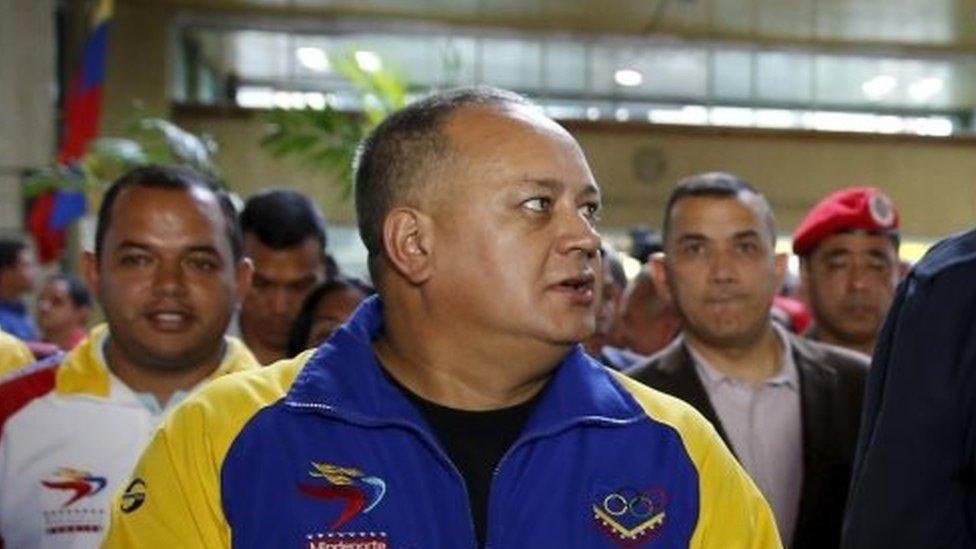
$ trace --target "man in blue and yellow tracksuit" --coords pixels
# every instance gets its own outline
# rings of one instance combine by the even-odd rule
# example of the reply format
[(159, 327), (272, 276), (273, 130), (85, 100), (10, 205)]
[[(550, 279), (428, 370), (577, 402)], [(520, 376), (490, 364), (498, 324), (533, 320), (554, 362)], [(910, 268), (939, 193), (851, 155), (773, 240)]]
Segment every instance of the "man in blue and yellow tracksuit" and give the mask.
[(357, 213), (380, 296), (364, 302), (352, 319), (319, 349), (257, 372), (235, 375), (208, 386), (175, 411), (157, 433), (115, 505), (107, 547), (305, 547), (309, 548), (606, 547), (780, 547), (769, 507), (709, 424), (689, 406), (609, 371), (584, 354), (578, 343), (593, 331), (599, 237), (594, 227), (600, 194), (577, 143), (563, 129), (508, 92), (478, 87), (447, 92), (420, 101), (386, 119), (364, 143), (357, 167)]

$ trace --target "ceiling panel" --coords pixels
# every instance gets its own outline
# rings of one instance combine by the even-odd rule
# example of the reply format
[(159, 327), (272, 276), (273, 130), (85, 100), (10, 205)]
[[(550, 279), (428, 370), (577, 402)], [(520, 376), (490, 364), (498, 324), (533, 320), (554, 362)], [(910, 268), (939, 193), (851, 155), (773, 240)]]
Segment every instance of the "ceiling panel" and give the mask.
[(693, 38), (737, 39), (756, 41), (834, 43), (841, 44), (858, 43), (976, 50), (976, 0), (572, 0), (119, 0), (131, 4), (163, 4), (200, 10), (253, 11), (286, 15), (346, 15), (377, 16), (467, 24), (554, 29), (583, 32), (660, 33)]

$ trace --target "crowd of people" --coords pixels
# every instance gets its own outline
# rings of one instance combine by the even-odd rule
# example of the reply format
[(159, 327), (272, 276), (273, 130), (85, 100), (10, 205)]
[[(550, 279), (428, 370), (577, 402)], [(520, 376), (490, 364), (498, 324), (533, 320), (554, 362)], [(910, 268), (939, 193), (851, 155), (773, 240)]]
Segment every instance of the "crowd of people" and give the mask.
[[(81, 257), (81, 277), (60, 273), (39, 284), (30, 247), (18, 240), (0, 240), (0, 547), (219, 547), (604, 547), (667, 546), (820, 548), (889, 546), (933, 536), (949, 545), (971, 539), (964, 509), (971, 466), (966, 361), (972, 302), (946, 304), (965, 282), (969, 242), (936, 246), (941, 256), (910, 271), (899, 259), (899, 215), (893, 202), (877, 187), (846, 188), (823, 198), (793, 232), (792, 251), (799, 259), (798, 279), (790, 281), (773, 209), (761, 190), (731, 173), (700, 173), (676, 183), (664, 207), (660, 247), (642, 250), (638, 274), (629, 280), (617, 249), (598, 234), (600, 190), (574, 137), (515, 94), (491, 87), (440, 92), (394, 113), (363, 141), (355, 166), (356, 214), (368, 257), (370, 283), (345, 275), (330, 253), (325, 217), (311, 199), (296, 191), (271, 188), (248, 198), (238, 212), (225, 189), (187, 167), (149, 166), (130, 171), (108, 187), (98, 212), (94, 248)], [(918, 429), (928, 429), (944, 451), (938, 471), (908, 483), (916, 503), (951, 494), (961, 503), (939, 510), (958, 519), (911, 521), (911, 503), (888, 492), (897, 474), (912, 475), (902, 451), (925, 456)], [(914, 385), (926, 388), (927, 415), (900, 408)], [(946, 347), (929, 358), (905, 325)], [(949, 373), (933, 381), (916, 369), (930, 359)], [(940, 332), (934, 303), (945, 304), (954, 331)], [(895, 535), (892, 520), (906, 520), (909, 538)]]

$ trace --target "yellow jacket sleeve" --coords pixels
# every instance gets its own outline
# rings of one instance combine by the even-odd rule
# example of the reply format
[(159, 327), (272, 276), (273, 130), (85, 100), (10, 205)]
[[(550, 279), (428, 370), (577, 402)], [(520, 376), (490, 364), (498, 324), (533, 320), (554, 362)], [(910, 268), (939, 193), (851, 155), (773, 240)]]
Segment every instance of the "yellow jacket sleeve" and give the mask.
[(141, 458), (130, 480), (116, 497), (111, 510), (112, 516), (108, 535), (103, 546), (107, 548), (170, 547), (192, 548), (201, 547), (230, 547), (230, 534), (221, 509), (218, 464), (213, 461), (200, 407), (189, 402), (159, 430)]
[(35, 358), (27, 345), (12, 335), (0, 331), (0, 377), (19, 368), (35, 361)]
[(703, 449), (698, 456), (701, 493), (701, 511), (698, 527), (692, 539), (692, 547), (709, 548), (740, 548), (761, 549), (782, 547), (774, 517), (768, 504), (751, 479), (740, 466), (711, 425), (705, 425), (701, 433)]
[(222, 465), (232, 443), (245, 424), (261, 409), (281, 399), (304, 364), (314, 351), (309, 351), (293, 359), (263, 368), (230, 374), (213, 381), (191, 396), (168, 416), (143, 454), (125, 488), (117, 494), (112, 506), (110, 527), (103, 548), (215, 548), (231, 546), (231, 532), (222, 508), (220, 478)]

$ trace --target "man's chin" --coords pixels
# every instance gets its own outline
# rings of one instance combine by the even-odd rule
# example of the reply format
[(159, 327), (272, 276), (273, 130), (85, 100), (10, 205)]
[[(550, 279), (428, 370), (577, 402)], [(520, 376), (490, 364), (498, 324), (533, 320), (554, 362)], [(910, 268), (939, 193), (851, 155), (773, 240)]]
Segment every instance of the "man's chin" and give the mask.
[(200, 367), (204, 363), (210, 361), (220, 350), (195, 350), (197, 345), (158, 345), (143, 347), (140, 352), (141, 356), (139, 363), (157, 373), (180, 373), (190, 371)]
[(290, 334), (290, 330), (282, 330), (281, 326), (291, 326), (286, 322), (279, 324), (271, 324), (257, 327), (254, 334), (255, 338), (265, 346), (271, 348), (286, 348), (289, 342)]
[(837, 338), (840, 341), (845, 345), (850, 346), (860, 346), (870, 344), (876, 337), (876, 332), (856, 331), (853, 332), (845, 332), (842, 336)]
[(574, 327), (565, 326), (558, 329), (552, 334), (551, 341), (555, 344), (568, 347), (585, 341), (595, 334), (595, 327), (592, 325), (572, 326)]
[(714, 347), (731, 349), (748, 347), (756, 343), (761, 337), (761, 330), (742, 330), (740, 326), (735, 328), (727, 327), (708, 330), (697, 330), (694, 335), (703, 342)]
[(184, 354), (179, 355), (156, 353), (147, 353), (141, 361), (142, 366), (158, 374), (178, 374), (190, 371), (199, 367), (202, 360), (200, 357)]

